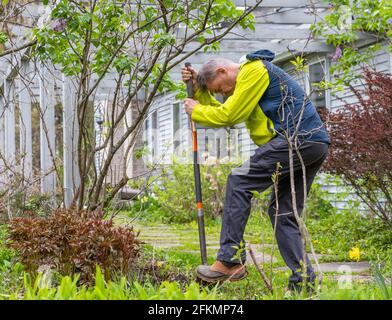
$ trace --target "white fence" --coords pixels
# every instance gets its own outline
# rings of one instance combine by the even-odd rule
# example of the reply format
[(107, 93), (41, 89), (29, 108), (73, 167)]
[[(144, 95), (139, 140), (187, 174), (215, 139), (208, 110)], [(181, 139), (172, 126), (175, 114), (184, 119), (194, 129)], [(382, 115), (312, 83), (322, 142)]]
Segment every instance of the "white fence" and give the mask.
[[(75, 88), (72, 79), (64, 77), (60, 79), (56, 78), (53, 66), (34, 62), (23, 56), (20, 60), (13, 59), (0, 86), (1, 93), (0, 106), (0, 180), (2, 189), (13, 188), (18, 181), (27, 187), (39, 184), (42, 193), (55, 194), (57, 181), (63, 180), (65, 207), (69, 206), (78, 187), (80, 182), (77, 160), (78, 123), (75, 111), (76, 101)], [(55, 108), (60, 102), (62, 106), (62, 122), (63, 146), (56, 145), (56, 127)], [(39, 141), (33, 140), (33, 126), (38, 124), (33, 122), (32, 111), (34, 107), (38, 111), (39, 121)], [(39, 150), (39, 163), (38, 174), (34, 174), (33, 165), (33, 148)], [(58, 175), (62, 166), (64, 179), (60, 179)], [(63, 157), (59, 160), (58, 155), (62, 153)]]

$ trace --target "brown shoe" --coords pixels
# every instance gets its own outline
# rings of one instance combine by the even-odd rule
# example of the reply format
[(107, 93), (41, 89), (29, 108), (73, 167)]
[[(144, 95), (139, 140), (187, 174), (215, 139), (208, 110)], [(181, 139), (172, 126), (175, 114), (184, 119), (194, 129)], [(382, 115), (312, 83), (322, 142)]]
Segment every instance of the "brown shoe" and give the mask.
[(198, 266), (196, 271), (199, 278), (206, 282), (213, 283), (226, 280), (233, 281), (237, 281), (242, 279), (247, 276), (247, 272), (245, 266), (240, 264), (232, 267), (226, 267), (223, 263), (219, 261), (215, 261), (213, 265), (209, 266), (203, 265)]

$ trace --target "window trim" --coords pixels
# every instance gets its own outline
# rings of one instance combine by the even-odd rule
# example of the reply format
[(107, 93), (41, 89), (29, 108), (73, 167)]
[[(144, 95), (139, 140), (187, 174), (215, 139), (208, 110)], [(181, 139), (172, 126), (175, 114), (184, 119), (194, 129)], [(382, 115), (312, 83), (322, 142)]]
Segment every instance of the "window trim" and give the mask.
[[(160, 153), (159, 146), (159, 125), (158, 117), (159, 115), (157, 107), (156, 109), (152, 110), (148, 118), (150, 122), (149, 131), (150, 131), (148, 136), (149, 136), (151, 144), (151, 151), (150, 158), (152, 164), (155, 160), (159, 158)], [(157, 133), (155, 138), (153, 135), (154, 131), (153, 125), (154, 127), (154, 114), (156, 117), (156, 125), (155, 132)]]
[(390, 62), (390, 72), (392, 75), (392, 52), (389, 52), (389, 56), (390, 60), (389, 58)]
[[(175, 133), (174, 129), (175, 117), (175, 106), (178, 105), (178, 126), (179, 124), (178, 130), (182, 130), (183, 123), (182, 118), (182, 114), (181, 110), (182, 110), (180, 102), (175, 102), (170, 105), (172, 106), (171, 111), (172, 127), (171, 125), (172, 133), (172, 154), (174, 154), (175, 150)], [(179, 144), (183, 143), (182, 137), (180, 137)]]
[[(325, 81), (329, 82), (331, 78), (329, 70), (330, 66), (330, 59), (326, 56), (319, 56), (310, 60), (308, 64), (308, 68), (306, 72), (305, 90), (306, 94), (310, 97), (311, 86), (310, 83), (310, 66), (313, 65), (320, 63), (324, 63), (325, 67)], [(325, 96), (326, 110), (330, 111), (331, 109), (331, 89), (326, 89), (325, 92)]]

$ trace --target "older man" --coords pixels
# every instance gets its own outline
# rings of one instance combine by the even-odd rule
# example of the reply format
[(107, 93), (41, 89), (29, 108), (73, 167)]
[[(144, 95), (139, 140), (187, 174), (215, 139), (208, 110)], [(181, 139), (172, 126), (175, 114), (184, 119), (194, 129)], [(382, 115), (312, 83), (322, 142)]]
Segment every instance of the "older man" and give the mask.
[[(223, 59), (212, 60), (203, 65), (199, 72), (190, 68), (182, 68), (182, 77), (184, 81), (192, 80), (196, 88), (194, 99), (185, 99), (185, 109), (195, 122), (212, 127), (230, 126), (244, 122), (253, 141), (258, 147), (253, 156), (240, 167), (235, 169), (228, 177), (225, 202), (220, 239), (220, 248), (215, 263), (211, 266), (198, 266), (197, 276), (207, 282), (215, 282), (227, 279), (234, 280), (243, 279), (247, 274), (244, 264), (246, 256), (243, 250), (240, 259), (236, 258), (236, 249), (243, 239), (244, 230), (250, 213), (252, 191), (262, 192), (273, 184), (272, 177), (278, 162), (281, 166), (278, 187), (278, 210), (277, 210), (275, 193), (272, 194), (268, 212), (272, 223), (276, 228), (275, 232), (279, 249), (284, 260), (292, 272), (289, 281), (289, 288), (299, 290), (304, 279), (301, 268), (304, 257), (307, 264), (307, 283), (313, 283), (316, 278), (308, 257), (303, 256), (303, 249), (299, 227), (293, 212), (292, 195), (290, 187), (289, 156), (287, 137), (296, 137), (299, 151), (306, 168), (306, 184), (308, 193), (317, 172), (326, 158), (330, 141), (324, 126), (316, 110), (298, 83), (283, 70), (271, 63), (274, 57), (273, 53), (267, 50), (261, 50), (247, 55), (242, 64)], [(299, 214), (303, 208), (304, 190), (303, 175), (299, 157), (295, 154), (294, 161), (296, 204)], [(213, 97), (214, 92), (229, 98), (222, 104)]]

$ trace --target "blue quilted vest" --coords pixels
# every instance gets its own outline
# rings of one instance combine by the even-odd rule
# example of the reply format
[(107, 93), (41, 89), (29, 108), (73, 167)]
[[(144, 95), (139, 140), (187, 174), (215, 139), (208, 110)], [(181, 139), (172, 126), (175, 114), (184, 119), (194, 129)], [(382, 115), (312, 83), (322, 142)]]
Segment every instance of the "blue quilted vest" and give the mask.
[[(282, 136), (284, 131), (289, 132), (293, 135), (299, 121), (299, 125), (297, 133), (299, 141), (315, 141), (331, 143), (325, 127), (316, 109), (308, 98), (307, 98), (304, 106), (305, 91), (291, 76), (271, 62), (274, 58), (275, 54), (268, 50), (260, 50), (246, 55), (247, 60), (254, 60), (258, 59), (262, 61), (268, 71), (270, 83), (267, 89), (260, 100), (259, 105), (266, 116), (272, 120), (274, 125), (274, 130), (277, 132), (278, 136)], [(301, 109), (304, 108), (301, 117)]]

